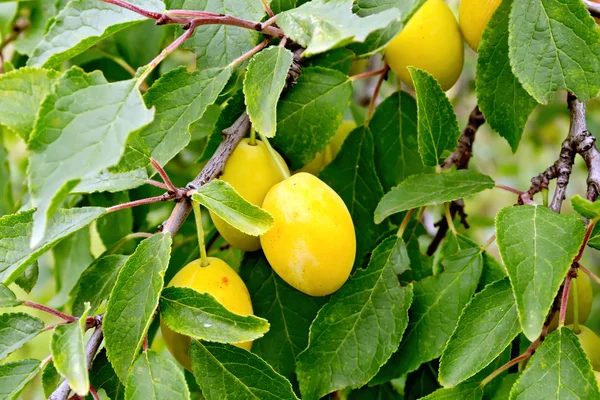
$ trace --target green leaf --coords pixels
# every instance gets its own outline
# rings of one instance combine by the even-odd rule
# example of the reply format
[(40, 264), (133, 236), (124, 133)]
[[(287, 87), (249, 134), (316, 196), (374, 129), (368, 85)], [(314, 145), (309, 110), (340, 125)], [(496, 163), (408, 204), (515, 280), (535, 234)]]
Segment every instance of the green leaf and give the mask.
[(520, 332), (520, 327), (516, 305), (509, 280), (506, 278), (488, 286), (474, 297), (464, 310), (440, 360), (439, 381), (444, 387), (452, 387), (470, 378), (498, 357)]
[(14, 282), (22, 289), (29, 294), (37, 282), (39, 275), (39, 267), (37, 262), (30, 265), (18, 276)]
[(45, 398), (49, 398), (52, 393), (56, 390), (63, 380), (63, 377), (59, 374), (54, 365), (52, 359), (43, 369), (41, 379)]
[(537, 103), (522, 86), (512, 71), (509, 61), (509, 15), (513, 0), (506, 0), (501, 3), (489, 22), (483, 34), (478, 50), (476, 81), (476, 88), (478, 104), (491, 128), (497, 132), (508, 141), (514, 153), (517, 149), (527, 120)]
[[(146, 109), (136, 85), (136, 80), (131, 80), (108, 83), (100, 72), (87, 74), (80, 69), (73, 67), (62, 76), (42, 104), (29, 144), (30, 152), (29, 159), (28, 178), (33, 204), (38, 209), (34, 215), (34, 225), (31, 243), (33, 247), (43, 240), (48, 219), (81, 178), (98, 174), (104, 169), (117, 164), (124, 150), (124, 145), (129, 134), (152, 121), (154, 111)], [(85, 140), (81, 139), (81, 131), (86, 132)]]
[(53, 331), (51, 342), (51, 348), (52, 358), (55, 367), (58, 372), (67, 379), (72, 390), (80, 396), (85, 396), (89, 391), (89, 383), (87, 359), (84, 338), (86, 319), (90, 310), (89, 305), (78, 321), (66, 324), (56, 326)]
[(529, 361), (527, 367), (512, 388), (509, 399), (538, 399), (543, 398), (548, 399), (552, 398), (559, 399), (595, 399), (600, 398), (600, 393), (597, 381), (588, 358), (580, 345), (577, 337), (569, 328), (563, 327), (551, 333), (545, 340)]
[(227, 182), (220, 180), (213, 180), (207, 184), (200, 186), (192, 196), (192, 200), (197, 202), (203, 205), (230, 225), (247, 234), (255, 236), (261, 235), (267, 231), (272, 227), (274, 220), (270, 214), (259, 207), (247, 201)]
[(409, 311), (409, 325), (402, 341), (397, 351), (374, 379), (371, 383), (382, 383), (417, 369), (422, 363), (430, 361), (440, 356), (458, 321), (463, 308), (469, 302), (475, 291), (481, 275), (483, 260), (479, 249), (467, 249), (454, 256), (447, 258), (443, 263), (445, 270), (438, 275), (429, 277), (413, 284), (414, 297), (412, 305)]
[(585, 218), (593, 220), (594, 219), (600, 219), (600, 202), (590, 202), (589, 200), (585, 199), (579, 195), (575, 195), (571, 200), (572, 208), (577, 212)]
[(465, 400), (481, 400), (483, 397), (483, 391), (478, 382), (468, 382), (452, 388), (445, 388), (439, 389), (429, 395), (420, 399), (424, 400), (454, 400), (458, 399)]
[(108, 357), (117, 375), (122, 382), (126, 382), (129, 369), (137, 355), (148, 330), (162, 291), (164, 274), (169, 262), (171, 241), (171, 235), (167, 233), (158, 233), (141, 242), (122, 268), (118, 275), (116, 283), (109, 298), (103, 326)]
[(595, 23), (580, 0), (515, 0), (511, 11), (509, 25), (509, 52), (511, 68), (523, 86), (539, 103), (547, 104), (556, 89), (564, 89), (572, 92), (582, 101), (586, 101), (596, 96), (600, 88), (600, 37)]
[(250, 315), (242, 316), (229, 311), (222, 305), (210, 293), (200, 293), (190, 288), (176, 287), (168, 287), (163, 290), (160, 299), (160, 308), (161, 316), (166, 324), (175, 332), (197, 339), (226, 343), (235, 343), (251, 341), (261, 337), (270, 329), (267, 320)]
[(285, 35), (306, 48), (304, 55), (308, 57), (334, 48), (341, 47), (353, 42), (364, 42), (370, 33), (384, 28), (396, 21), (400, 21), (400, 13), (395, 9), (389, 9), (377, 14), (362, 18), (352, 13), (352, 0), (313, 0), (301, 6), (278, 15), (277, 22), (278, 26), (284, 31)]
[(128, 259), (128, 256), (118, 255), (107, 255), (97, 259), (82, 273), (72, 291), (70, 296), (74, 299), (72, 307), (73, 314), (78, 316), (82, 314), (84, 310), (84, 303), (89, 303), (91, 309), (90, 313), (94, 313), (103, 301), (108, 298), (115, 284), (118, 274)]
[(311, 326), (309, 344), (306, 350), (299, 355), (297, 372), (303, 399), (318, 399), (327, 394), (347, 387), (358, 388), (369, 382), (397, 348), (408, 323), (408, 309), (411, 304), (413, 295), (411, 287), (400, 287), (395, 270), (403, 266), (394, 265), (399, 260), (395, 252), (399, 238), (392, 237), (387, 239), (375, 249), (367, 268), (358, 270), (318, 313)]
[(133, 365), (127, 381), (125, 395), (125, 399), (129, 400), (138, 399), (150, 400), (173, 399), (190, 399), (190, 393), (181, 370), (172, 360), (152, 350), (142, 352)]
[(0, 360), (4, 359), (10, 354), (35, 337), (43, 330), (44, 324), (41, 320), (26, 313), (5, 313), (0, 315)]
[(320, 67), (337, 70), (348, 75), (356, 58), (354, 52), (348, 49), (343, 48), (339, 48), (318, 55), (302, 61), (303, 67)]
[(407, 67), (414, 82), (418, 112), (418, 147), (424, 166), (437, 166), (443, 159), (443, 153), (447, 150), (452, 151), (456, 146), (460, 133), (453, 107), (442, 88), (432, 75), (425, 71), (412, 67)]
[(247, 105), (247, 111), (254, 128), (259, 132), (270, 138), (275, 136), (276, 130), (276, 110), (278, 101), (285, 84), (288, 71), (292, 63), (293, 57), (291, 51), (278, 46), (269, 48), (255, 55), (249, 63), (244, 81), (243, 88)]
[(295, 8), (296, 7), (298, 2), (302, 3), (306, 1), (304, 0), (271, 0), (269, 4), (274, 14), (278, 14), (284, 11)]
[(487, 189), (492, 189), (496, 183), (489, 177), (471, 170), (452, 170), (441, 174), (427, 174), (413, 175), (387, 193), (380, 201), (375, 211), (375, 222), (380, 223), (390, 215), (418, 207), (441, 204), (469, 196)]
[(284, 157), (288, 162), (291, 170), (299, 169), (313, 160), (317, 152), (324, 150), (335, 134), (341, 122), (343, 113), (348, 105), (352, 91), (352, 84), (346, 75), (338, 71), (319, 67), (304, 68), (295, 86), (284, 95), (278, 103), (277, 114), (277, 134), (272, 141), (273, 145)]
[(17, 398), (27, 383), (33, 379), (40, 369), (40, 361), (31, 359), (26, 359), (18, 361), (0, 364), (0, 398), (13, 400)]
[(111, 400), (124, 400), (125, 387), (119, 380), (106, 355), (106, 350), (102, 349), (95, 357), (90, 371), (89, 372), (90, 383), (97, 391), (102, 388), (104, 390)]
[(23, 302), (17, 299), (14, 293), (8, 288), (4, 284), (0, 283), (0, 308), (9, 307), (13, 307), (21, 305)]
[[(28, 61), (29, 66), (45, 66), (49, 68), (58, 68), (62, 62), (71, 58), (83, 52), (97, 43), (124, 28), (146, 20), (143, 16), (118, 6), (102, 2), (94, 2), (92, 6), (85, 0), (72, 0), (60, 11), (56, 17), (49, 20), (43, 40), (39, 43)], [(147, 10), (158, 12), (164, 11), (164, 4), (159, 0), (137, 0), (136, 5)]]
[(201, 118), (209, 105), (213, 104), (225, 86), (232, 73), (232, 68), (220, 68), (204, 69), (190, 73), (186, 71), (185, 66), (168, 72), (155, 82), (143, 97), (148, 107), (155, 107), (156, 111), (154, 121), (140, 132), (140, 136), (144, 139), (153, 156), (161, 165), (165, 164), (187, 146), (191, 138), (189, 130), (189, 125)]
[(255, 315), (267, 319), (270, 324), (270, 329), (263, 337), (253, 342), (252, 351), (267, 362), (279, 373), (290, 380), (294, 380), (296, 367), (296, 357), (308, 346), (308, 335), (310, 325), (319, 310), (325, 302), (327, 298), (309, 296), (291, 287), (276, 274), (261, 253), (255, 252), (245, 254), (240, 271), (250, 293)]
[(34, 125), (39, 107), (46, 95), (50, 92), (53, 81), (59, 76), (55, 71), (23, 67), (0, 76), (0, 123), (14, 131), (26, 141), (27, 141)]
[(133, 171), (123, 172), (112, 172), (108, 170), (104, 170), (98, 174), (88, 177), (83, 177), (77, 185), (72, 191), (74, 193), (117, 192), (136, 188), (146, 183), (148, 176), (145, 168), (141, 168)]
[(69, 299), (69, 294), (77, 282), (83, 272), (94, 260), (91, 254), (90, 245), (90, 229), (82, 229), (70, 235), (55, 246), (52, 251), (54, 260), (54, 275), (57, 293), (53, 299), (48, 302), (48, 305), (54, 308), (61, 308)]
[(375, 165), (380, 179), (385, 191), (389, 190), (412, 175), (427, 172), (432, 172), (432, 168), (424, 166), (418, 151), (417, 116), (417, 108), (415, 100), (407, 92), (398, 91), (389, 96), (377, 107), (373, 116), (369, 123), (369, 127), (373, 135), (375, 152)]
[(396, 0), (356, 0), (352, 10), (359, 16), (366, 16), (374, 14), (393, 8), (398, 9), (403, 21), (406, 22), (425, 0), (404, 0), (400, 1)]
[(41, 255), (53, 247), (61, 240), (70, 234), (86, 226), (105, 213), (105, 209), (96, 207), (85, 207), (70, 209), (58, 210), (49, 222), (46, 236), (42, 242), (31, 250), (29, 245), (33, 227), (33, 210), (25, 211), (0, 218), (0, 281), (7, 285), (15, 281), (18, 276)]
[(7, 136), (8, 130), (0, 126), (0, 201), (0, 217), (9, 214), (11, 214), (16, 207), (13, 195), (11, 176), (11, 169), (15, 169), (9, 164), (11, 164), (8, 153), (5, 147), (3, 138)]
[(557, 214), (545, 207), (537, 206), (504, 207), (496, 217), (497, 242), (503, 262), (507, 269), (516, 300), (520, 320), (523, 332), (530, 341), (535, 341), (540, 334), (548, 313), (561, 284), (583, 240), (585, 226), (578, 216)]
[(340, 195), (351, 214), (356, 232), (361, 232), (357, 236), (357, 244), (355, 266), (362, 266), (365, 255), (373, 249), (381, 237), (389, 228), (385, 225), (376, 225), (373, 220), (373, 214), (384, 192), (379, 182), (375, 168), (373, 136), (369, 128), (361, 127), (351, 132), (345, 141), (339, 155), (335, 159), (320, 175), (321, 179)]
[[(184, 47), (196, 52), (198, 69), (220, 68), (228, 65), (251, 49), (258, 43), (260, 36), (258, 32), (239, 27), (217, 24), (197, 27), (193, 36), (185, 42)], [(167, 2), (169, 9), (184, 9), (210, 12), (229, 15), (252, 21), (258, 22), (265, 16), (265, 11), (260, 1), (248, 0), (172, 0)]]
[(192, 340), (191, 349), (192, 366), (196, 380), (207, 400), (250, 399), (273, 400), (292, 400), (297, 399), (289, 382), (283, 377), (277, 373), (264, 361), (257, 356), (245, 350), (229, 344), (207, 343)]

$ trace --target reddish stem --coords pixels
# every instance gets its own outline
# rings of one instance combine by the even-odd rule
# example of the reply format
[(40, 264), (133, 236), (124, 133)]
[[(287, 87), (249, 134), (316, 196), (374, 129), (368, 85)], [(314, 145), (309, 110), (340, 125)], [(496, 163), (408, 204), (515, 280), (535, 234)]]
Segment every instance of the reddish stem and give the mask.
[(368, 110), (367, 118), (366, 119), (365, 124), (370, 120), (373, 114), (380, 89), (389, 69), (389, 65), (385, 65), (384, 70), (381, 74), (376, 86), (375, 87), (372, 98), (371, 99)]
[(188, 39), (193, 35), (196, 25), (193, 20), (189, 23), (183, 27), (188, 29), (180, 36), (164, 49), (149, 63), (144, 71), (138, 79), (138, 82), (143, 83), (148, 76), (154, 69), (157, 65), (161, 63), (166, 57), (178, 48)]
[(579, 264), (579, 269), (586, 274), (597, 283), (600, 284), (600, 277), (599, 277), (595, 274), (586, 268)]
[(585, 234), (584, 239), (578, 253), (573, 262), (576, 263), (580, 261), (583, 255), (583, 253), (586, 247), (593, 230), (597, 221), (597, 220), (593, 219), (588, 225)]
[[(235, 26), (263, 33), (269, 36), (277, 37), (281, 37), (285, 34), (280, 29), (269, 24), (250, 21), (228, 15), (212, 13), (202, 11), (186, 10), (168, 10), (166, 16), (169, 17), (175, 17), (179, 19), (184, 19), (196, 25), (194, 26), (217, 24)], [(270, 19), (266, 21), (267, 23)]]
[(106, 209), (106, 213), (110, 213), (118, 211), (124, 209), (131, 208), (142, 205), (155, 203), (160, 202), (165, 202), (176, 198), (178, 196), (174, 193), (165, 193), (165, 194), (158, 196), (133, 201), (113, 206)]
[(148, 338), (147, 334), (144, 338), (143, 343), (143, 351), (147, 351), (149, 347)]
[(162, 166), (153, 158), (151, 158), (151, 162), (153, 166), (159, 174), (163, 180), (169, 191), (179, 194), (180, 190), (176, 187), (173, 184), (168, 175)]
[(74, 322), (78, 320), (78, 318), (65, 314), (57, 310), (38, 303), (28, 301), (24, 301), (23, 304), (24, 305), (28, 307), (40, 310), (56, 316), (68, 322)]
[(269, 16), (270, 17), (274, 17), (274, 14), (266, 0), (261, 0), (263, 6), (265, 10)]
[(480, 383), (480, 387), (483, 388), (490, 382), (499, 375), (506, 370), (520, 362), (525, 360), (532, 355), (540, 344), (543, 339), (544, 335), (542, 335), (531, 344), (524, 353), (516, 357), (497, 369), (493, 372)]
[(165, 190), (169, 190), (168, 186), (165, 184), (161, 182), (156, 181), (151, 179), (147, 179), (146, 182), (148, 184)]
[(232, 62), (231, 65), (235, 65), (240, 63), (251, 57), (258, 52), (268, 45), (271, 39), (269, 38), (270, 39), (266, 39), (258, 45)]
[(89, 390), (91, 395), (94, 400), (100, 400), (100, 398), (94, 388), (90, 384)]
[(351, 76), (350, 79), (355, 80), (365, 79), (368, 78), (376, 76), (384, 73), (387, 72), (387, 71), (389, 67), (386, 66), (378, 70), (364, 72), (364, 73), (359, 74)]
[(496, 184), (495, 187), (512, 193), (516, 194), (520, 196), (524, 195), (526, 192), (510, 187), (506, 185), (498, 184)]
[(566, 315), (570, 288), (573, 269), (572, 266), (568, 272), (564, 282), (562, 295), (560, 308), (559, 319), (559, 327), (564, 326)]
[(261, 25), (261, 26), (263, 30), (270, 26), (274, 25), (276, 21), (277, 17), (275, 14), (274, 16), (272, 16), (264, 22)]

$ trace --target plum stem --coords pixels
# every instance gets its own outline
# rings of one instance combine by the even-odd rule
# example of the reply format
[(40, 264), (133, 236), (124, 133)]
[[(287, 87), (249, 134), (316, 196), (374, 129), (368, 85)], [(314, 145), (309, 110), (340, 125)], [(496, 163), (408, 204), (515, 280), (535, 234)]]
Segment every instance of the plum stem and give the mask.
[(210, 264), (208, 260), (205, 243), (203, 226), (202, 221), (202, 216), (200, 206), (198, 203), (192, 200), (192, 206), (194, 213), (197, 231), (198, 238), (198, 242), (200, 253), (201, 266), (206, 267)]
[(252, 146), (256, 146), (256, 131), (254, 127), (255, 126), (252, 126), (250, 132), (249, 140), (248, 144)]
[(284, 179), (288, 179), (290, 177), (290, 173), (286, 169), (282, 163), (276, 152), (271, 145), (266, 137), (262, 133), (258, 131), (259, 137), (266, 147), (273, 161)]

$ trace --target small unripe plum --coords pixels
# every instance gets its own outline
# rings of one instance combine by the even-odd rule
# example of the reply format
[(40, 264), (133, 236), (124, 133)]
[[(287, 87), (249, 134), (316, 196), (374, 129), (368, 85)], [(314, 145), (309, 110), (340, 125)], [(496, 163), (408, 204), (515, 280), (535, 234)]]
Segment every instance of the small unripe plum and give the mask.
[(271, 266), (280, 277), (293, 287), (309, 295), (316, 296), (325, 296), (338, 290), (348, 278), (354, 262), (356, 250), (356, 238), (351, 216), (345, 204), (338, 194), (320, 179), (310, 174), (301, 172), (274, 186), (265, 197), (262, 207), (274, 217), (274, 226), (260, 237), (262, 248)]
[[(193, 289), (201, 293), (209, 293), (229, 311), (242, 316), (253, 315), (253, 309), (249, 293), (245, 284), (239, 276), (227, 263), (220, 259), (212, 257), (208, 257), (209, 266), (202, 267), (200, 259), (192, 261), (179, 271), (170, 282), (168, 287), (184, 287)], [(176, 360), (184, 367), (191, 371), (191, 360), (189, 356), (191, 338), (172, 331), (161, 319), (161, 331), (167, 347)], [(249, 351), (253, 342), (245, 342), (234, 344)]]
[[(591, 312), (593, 300), (593, 293), (592, 282), (587, 274), (580, 272), (577, 277), (578, 305), (579, 306), (578, 319), (578, 323), (586, 323)], [(570, 289), (567, 307), (567, 311), (565, 319), (565, 324), (568, 325), (574, 323), (574, 291)], [(554, 331), (558, 326), (559, 315), (556, 313), (549, 327), (549, 331)]]
[(408, 22), (401, 31), (387, 46), (385, 52), (385, 60), (395, 74), (406, 84), (414, 89), (412, 79), (407, 67), (412, 66), (429, 72), (440, 84), (444, 91), (450, 89), (457, 81), (463, 68), (464, 52), (462, 37), (455, 16), (443, 0), (427, 0)]
[(459, 23), (461, 31), (466, 42), (476, 53), (484, 30), (492, 16), (500, 4), (502, 0), (461, 0), (459, 10)]
[(580, 324), (579, 327), (579, 332), (574, 331), (573, 325), (568, 325), (567, 328), (571, 329), (576, 334), (580, 341), (580, 344), (590, 360), (593, 370), (600, 370), (600, 337), (590, 329), (585, 326)]
[[(259, 139), (254, 146), (249, 143), (249, 139), (243, 139), (233, 152), (225, 165), (223, 174), (218, 178), (232, 185), (243, 198), (257, 206), (261, 205), (265, 196), (271, 187), (284, 179), (270, 155), (265, 145)], [(229, 244), (244, 251), (254, 251), (260, 249), (260, 242), (259, 238), (244, 233), (235, 228), (211, 212), (211, 217), (218, 231)], [(277, 154), (283, 166), (287, 167), (282, 157)]]

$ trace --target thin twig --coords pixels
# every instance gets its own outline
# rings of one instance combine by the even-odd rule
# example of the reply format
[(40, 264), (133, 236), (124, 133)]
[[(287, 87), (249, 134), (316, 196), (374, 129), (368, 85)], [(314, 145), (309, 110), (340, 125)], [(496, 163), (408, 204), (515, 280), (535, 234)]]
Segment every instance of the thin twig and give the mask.
[(95, 389), (90, 384), (89, 390), (91, 395), (94, 400), (100, 400), (100, 398), (97, 393)]
[(579, 269), (586, 274), (593, 280), (598, 284), (600, 284), (600, 277), (595, 274), (580, 264), (579, 265)]
[(266, 39), (262, 42), (249, 51), (239, 57), (232, 62), (231, 61), (231, 65), (235, 65), (239, 64), (248, 59), (268, 45), (269, 41), (270, 42), (271, 38), (267, 38), (269, 39)]
[(160, 202), (164, 202), (178, 198), (177, 194), (168, 192), (162, 195), (143, 199), (133, 201), (113, 206), (106, 209), (106, 213), (110, 213), (118, 211), (124, 209), (131, 208), (142, 205), (155, 203)]
[(570, 267), (565, 279), (563, 286), (561, 301), (560, 306), (559, 321), (558, 326), (560, 327), (564, 326), (566, 316), (568, 301), (571, 284), (571, 280), (574, 274), (576, 278), (577, 271), (575, 267)]
[[(250, 126), (249, 116), (244, 112), (229, 129), (223, 130), (224, 139), (219, 146), (211, 158), (196, 178), (186, 186), (189, 191), (196, 190), (201, 186), (209, 182), (221, 174), (227, 160), (243, 137), (249, 132)], [(162, 225), (160, 229), (165, 232), (169, 232), (173, 235), (178, 231), (185, 221), (192, 209), (191, 201), (188, 197), (184, 197), (177, 203), (170, 216)]]
[(478, 128), (485, 123), (485, 118), (477, 105), (476, 105), (469, 115), (467, 124), (460, 136), (455, 150), (451, 155), (446, 158), (442, 164), (442, 169), (447, 169), (456, 164), (457, 169), (468, 169), (468, 164), (472, 156), (472, 148)]
[[(562, 143), (559, 157), (556, 162), (540, 174), (532, 179), (532, 183), (527, 193), (528, 198), (532, 199), (535, 194), (548, 188), (549, 180), (557, 179), (556, 189), (549, 208), (556, 212), (560, 211), (575, 159), (575, 154), (580, 154), (586, 163), (588, 170), (588, 183), (587, 198), (593, 202), (600, 192), (600, 154), (595, 145), (595, 138), (587, 129), (585, 104), (578, 101), (574, 94), (568, 93), (567, 101), (570, 112), (570, 128), (567, 137)], [(521, 201), (525, 196), (520, 196)]]
[(153, 70), (170, 54), (178, 48), (188, 39), (193, 35), (196, 25), (192, 22), (188, 25), (183, 26), (188, 29), (175, 40), (165, 48), (147, 65), (145, 69), (139, 77), (137, 81), (139, 85), (143, 84), (146, 79)]
[(166, 184), (150, 179), (148, 179), (144, 182), (146, 183), (153, 186), (160, 188), (164, 190), (169, 190), (169, 189)]
[(365, 121), (365, 125), (370, 120), (374, 112), (375, 107), (377, 102), (378, 95), (382, 85), (387, 76), (387, 72), (389, 71), (389, 65), (386, 64), (383, 69), (384, 69), (380, 76), (379, 80), (378, 80), (369, 104), (367, 116)]
[(171, 180), (166, 172), (162, 166), (153, 158), (151, 158), (150, 161), (153, 166), (159, 174), (163, 180), (169, 191), (177, 194), (179, 195), (183, 194), (181, 190), (174, 186)]
[(382, 68), (377, 70), (364, 72), (350, 77), (351, 80), (357, 80), (364, 79), (380, 75), (387, 72), (389, 67), (384, 67)]
[(19, 37), (20, 34), (30, 28), (30, 22), (27, 18), (21, 17), (13, 24), (12, 28), (12, 32), (5, 37), (4, 40), (0, 42), (0, 74), (4, 72), (3, 66), (4, 60), (3, 49), (10, 43)]
[(524, 195), (527, 192), (524, 192), (515, 188), (510, 187), (506, 185), (500, 184), (495, 184), (495, 187), (512, 193), (516, 194), (520, 196)]
[(78, 320), (78, 318), (65, 314), (57, 310), (38, 303), (28, 301), (24, 301), (23, 304), (25, 306), (43, 311), (58, 317), (68, 322), (74, 322)]
[(271, 18), (274, 17), (274, 14), (266, 0), (261, 0), (262, 4), (264, 8), (267, 13)]
[(578, 263), (581, 259), (583, 255), (585, 248), (586, 248), (594, 228), (597, 222), (596, 218), (588, 223), (585, 234), (584, 239), (581, 245), (578, 253), (573, 262)]

